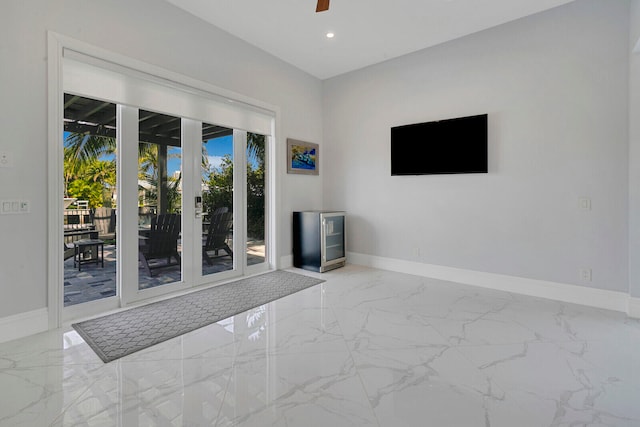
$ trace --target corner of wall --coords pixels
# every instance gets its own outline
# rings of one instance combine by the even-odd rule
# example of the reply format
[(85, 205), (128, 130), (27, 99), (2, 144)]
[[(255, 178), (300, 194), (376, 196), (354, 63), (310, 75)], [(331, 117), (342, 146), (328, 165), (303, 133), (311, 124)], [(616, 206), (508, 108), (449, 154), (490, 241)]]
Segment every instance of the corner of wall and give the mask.
[(293, 255), (291, 254), (289, 255), (281, 256), (280, 259), (280, 263), (278, 267), (280, 269), (285, 269), (293, 267)]
[(630, 53), (629, 64), (629, 148), (629, 192), (628, 196), (629, 208), (628, 216), (629, 224), (628, 256), (629, 274), (629, 293), (631, 298), (629, 304), (629, 316), (634, 317), (640, 317), (640, 262), (640, 135), (640, 122), (635, 119), (640, 111), (640, 0), (633, 0), (630, 4), (630, 29), (629, 42), (634, 50)]
[(627, 313), (629, 317), (637, 319), (640, 319), (640, 298), (630, 297), (629, 300)]

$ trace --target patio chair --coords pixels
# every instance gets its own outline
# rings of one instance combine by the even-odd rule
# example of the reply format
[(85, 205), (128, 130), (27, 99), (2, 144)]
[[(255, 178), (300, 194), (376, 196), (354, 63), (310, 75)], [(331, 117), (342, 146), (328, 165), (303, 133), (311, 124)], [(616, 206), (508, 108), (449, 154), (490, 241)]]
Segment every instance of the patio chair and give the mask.
[[(178, 250), (178, 241), (181, 229), (181, 216), (177, 214), (162, 214), (151, 219), (151, 227), (146, 236), (140, 237), (139, 244), (139, 260), (148, 276), (152, 276), (152, 270), (180, 265), (181, 259)], [(158, 262), (148, 263), (152, 260), (165, 260), (165, 262)]]
[(73, 257), (74, 257), (75, 253), (75, 248), (71, 245), (64, 243), (63, 246), (64, 261)]
[(116, 229), (115, 231), (116, 219), (115, 210), (111, 208), (105, 207), (97, 207), (93, 215), (93, 223), (97, 231), (98, 231), (99, 239), (104, 240), (114, 240), (116, 237)]
[[(228, 212), (228, 208), (219, 208), (212, 214), (205, 241), (202, 252), (204, 258), (209, 265), (212, 265), (214, 257), (229, 256), (233, 259), (233, 252), (227, 243), (227, 238), (231, 230), (233, 223), (233, 217), (231, 212)], [(219, 250), (224, 250), (227, 255), (219, 255)]]

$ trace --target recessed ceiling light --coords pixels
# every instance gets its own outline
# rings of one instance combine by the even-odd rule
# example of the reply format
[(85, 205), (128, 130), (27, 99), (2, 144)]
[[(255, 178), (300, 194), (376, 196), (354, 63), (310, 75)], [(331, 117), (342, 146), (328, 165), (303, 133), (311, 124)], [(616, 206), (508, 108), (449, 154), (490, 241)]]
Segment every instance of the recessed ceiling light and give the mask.
[(328, 32), (326, 35), (327, 38), (334, 38), (335, 36), (336, 35), (332, 32)]

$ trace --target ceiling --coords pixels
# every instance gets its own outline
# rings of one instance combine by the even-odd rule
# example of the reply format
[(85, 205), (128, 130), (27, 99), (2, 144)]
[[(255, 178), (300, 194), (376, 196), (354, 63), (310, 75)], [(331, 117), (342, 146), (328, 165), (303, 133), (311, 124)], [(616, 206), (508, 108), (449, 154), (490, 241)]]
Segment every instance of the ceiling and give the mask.
[[(572, 0), (331, 0), (329, 12), (315, 13), (316, 0), (166, 0), (176, 6), (321, 79), (325, 79), (419, 50), (571, 2)], [(325, 37), (328, 32), (336, 33), (333, 39)]]

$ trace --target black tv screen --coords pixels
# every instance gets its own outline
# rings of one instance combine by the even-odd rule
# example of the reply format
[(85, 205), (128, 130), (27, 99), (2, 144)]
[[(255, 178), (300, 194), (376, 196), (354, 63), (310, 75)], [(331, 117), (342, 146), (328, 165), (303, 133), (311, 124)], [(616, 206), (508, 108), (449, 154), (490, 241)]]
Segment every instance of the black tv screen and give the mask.
[(418, 175), (441, 174), (488, 173), (487, 125), (488, 114), (479, 115), (445, 120), (391, 127), (391, 175)]

